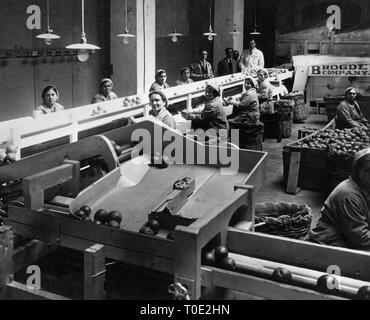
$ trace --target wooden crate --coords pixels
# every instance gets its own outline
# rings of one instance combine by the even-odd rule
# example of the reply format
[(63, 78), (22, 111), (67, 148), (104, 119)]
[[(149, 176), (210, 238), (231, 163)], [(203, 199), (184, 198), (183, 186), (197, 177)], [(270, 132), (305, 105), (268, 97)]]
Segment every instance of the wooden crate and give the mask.
[[(318, 132), (313, 132), (312, 134), (294, 142), (287, 144), (283, 149), (283, 164), (284, 184), (287, 188), (287, 192), (291, 193), (289, 190), (292, 177), (298, 180), (293, 182), (293, 184), (300, 188), (316, 191), (327, 192), (330, 184), (330, 167), (328, 166), (327, 155), (327, 150), (305, 148), (301, 148), (298, 144), (299, 142), (316, 134)], [(291, 163), (293, 154), (298, 158), (297, 163), (299, 162), (298, 168), (294, 168)], [(334, 121), (331, 121), (323, 130), (327, 128), (334, 128)]]

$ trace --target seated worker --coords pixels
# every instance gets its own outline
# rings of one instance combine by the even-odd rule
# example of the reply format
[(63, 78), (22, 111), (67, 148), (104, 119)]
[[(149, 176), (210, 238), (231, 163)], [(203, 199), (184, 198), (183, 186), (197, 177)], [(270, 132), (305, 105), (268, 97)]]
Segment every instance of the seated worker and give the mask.
[(208, 55), (208, 52), (204, 49), (200, 49), (199, 52), (199, 60), (195, 61), (194, 63), (190, 65), (191, 77), (193, 81), (199, 81), (214, 78), (213, 70), (211, 64), (206, 60)]
[(337, 109), (336, 114), (336, 128), (339, 129), (352, 128), (362, 126), (368, 126), (368, 121), (363, 114), (357, 102), (355, 101), (357, 97), (358, 93), (356, 89), (352, 87), (348, 87), (345, 92), (345, 100), (340, 103)]
[(227, 48), (226, 47), (225, 52), (226, 57), (219, 61), (218, 65), (217, 74), (219, 76), (223, 76), (232, 74), (237, 73), (238, 62), (233, 59), (233, 54), (234, 52), (232, 48)]
[(149, 90), (150, 91), (157, 91), (166, 89), (170, 87), (167, 83), (167, 75), (165, 70), (163, 69), (158, 69), (155, 75), (155, 80), (156, 80), (151, 86)]
[(182, 68), (180, 73), (181, 75), (181, 80), (179, 80), (177, 81), (177, 85), (182, 85), (192, 83), (194, 82), (191, 78), (190, 68), (186, 67)]
[(228, 120), (231, 128), (234, 124), (237, 128), (239, 124), (254, 125), (259, 121), (260, 114), (259, 107), (259, 102), (256, 90), (257, 84), (255, 80), (250, 77), (246, 77), (244, 85), (246, 91), (242, 95), (239, 103), (233, 104), (234, 108), (233, 114), (236, 115), (231, 119)]
[(186, 110), (181, 111), (183, 117), (187, 120), (192, 120), (192, 129), (202, 129), (205, 131), (209, 129), (214, 129), (218, 135), (219, 130), (223, 129), (228, 130), (228, 123), (226, 114), (220, 94), (219, 88), (215, 85), (208, 84), (206, 87), (204, 101), (204, 107), (202, 111), (198, 112), (190, 112)]
[(268, 73), (266, 69), (262, 69), (258, 70), (257, 74), (259, 85), (257, 89), (257, 95), (259, 100), (260, 106), (260, 110), (261, 114), (270, 114), (274, 113), (273, 92), (274, 88), (273, 87), (270, 83), (268, 79), (269, 77)]
[(316, 226), (311, 230), (309, 241), (321, 244), (350, 248), (350, 249), (370, 251), (370, 148), (359, 151), (356, 155), (353, 161), (351, 177), (339, 184), (329, 196), (324, 205), (321, 211), (322, 216), (318, 221)]
[(117, 99), (118, 98), (116, 94), (112, 91), (113, 89), (113, 83), (111, 79), (107, 78), (103, 78), (100, 82), (100, 88), (99, 93), (96, 94), (92, 99), (92, 104), (102, 102), (109, 100)]
[(168, 106), (168, 100), (164, 93), (161, 91), (151, 91), (149, 94), (150, 105), (152, 109), (149, 113), (149, 115), (153, 116), (164, 123), (165, 124), (174, 129), (176, 129), (176, 123), (171, 113), (167, 110)]
[(45, 87), (42, 92), (42, 99), (43, 103), (36, 109), (39, 111), (43, 114), (46, 114), (64, 110), (64, 107), (60, 104), (58, 103), (59, 97), (59, 93), (56, 87), (52, 85)]

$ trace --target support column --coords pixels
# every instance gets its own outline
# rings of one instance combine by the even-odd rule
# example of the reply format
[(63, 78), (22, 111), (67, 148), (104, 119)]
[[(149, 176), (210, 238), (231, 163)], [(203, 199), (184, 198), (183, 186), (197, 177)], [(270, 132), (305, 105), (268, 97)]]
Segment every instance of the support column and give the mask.
[(156, 15), (156, 0), (137, 0), (137, 93), (141, 94), (149, 91), (150, 85), (154, 82), (154, 78), (156, 67)]
[[(244, 16), (244, 0), (233, 0), (229, 1), (219, 0), (215, 0), (215, 19), (214, 17), (215, 25), (215, 31), (218, 35), (215, 40), (214, 55), (214, 65), (217, 71), (217, 63), (225, 56), (225, 52), (224, 52), (227, 47), (231, 47), (240, 51), (240, 53), (243, 49)], [(241, 31), (241, 34), (234, 37), (229, 33), (233, 30), (234, 23), (237, 27), (237, 31)]]

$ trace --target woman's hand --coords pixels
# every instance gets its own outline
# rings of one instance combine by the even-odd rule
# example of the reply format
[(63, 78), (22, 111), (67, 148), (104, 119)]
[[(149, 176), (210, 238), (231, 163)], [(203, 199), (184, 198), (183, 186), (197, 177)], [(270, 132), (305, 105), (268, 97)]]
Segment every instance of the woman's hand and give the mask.
[(187, 110), (185, 109), (181, 111), (181, 113), (182, 117), (186, 119), (186, 120), (190, 120), (189, 119), (190, 112)]

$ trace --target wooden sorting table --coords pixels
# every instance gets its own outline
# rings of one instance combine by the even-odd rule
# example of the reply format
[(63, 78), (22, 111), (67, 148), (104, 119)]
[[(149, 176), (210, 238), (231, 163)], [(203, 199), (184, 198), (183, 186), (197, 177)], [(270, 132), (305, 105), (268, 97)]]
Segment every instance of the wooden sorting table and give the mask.
[[(14, 232), (23, 236), (78, 250), (84, 250), (95, 244), (103, 245), (106, 257), (174, 275), (175, 280), (186, 284), (192, 298), (200, 298), (201, 290), (201, 250), (211, 241), (220, 244), (225, 244), (230, 220), (237, 214), (238, 221), (248, 222), (249, 229), (253, 231), (254, 217), (254, 195), (260, 188), (266, 177), (266, 153), (246, 150), (230, 149), (233, 159), (238, 161), (239, 165), (233, 176), (219, 160), (212, 162), (207, 156), (204, 163), (195, 161), (193, 165), (174, 164), (162, 169), (148, 165), (144, 160), (146, 155), (137, 157), (120, 164), (108, 139), (114, 140), (121, 145), (131, 141), (131, 135), (137, 129), (146, 129), (154, 135), (155, 130), (165, 133), (167, 129), (154, 121), (144, 120), (135, 124), (108, 132), (103, 136), (95, 136), (24, 159), (0, 169), (0, 182), (23, 179), (24, 206), (14, 203), (9, 203), (6, 224), (14, 228)], [(185, 177), (195, 178), (196, 183), (194, 192), (178, 213), (183, 217), (196, 219), (188, 226), (177, 226), (173, 232), (174, 240), (165, 239), (169, 230), (161, 230), (157, 236), (148, 236), (138, 232), (148, 219), (148, 214), (161, 203), (172, 190), (175, 181)], [(120, 228), (113, 228), (71, 218), (69, 212), (74, 212), (81, 205), (90, 205), (94, 214), (97, 209), (118, 210), (124, 215)], [(99, 155), (106, 161), (109, 173), (79, 192), (75, 192), (79, 177), (78, 170), (79, 160), (93, 158)], [(46, 197), (46, 189), (62, 184), (65, 193), (69, 193), (70, 202), (68, 206), (49, 203)], [(227, 147), (202, 145), (173, 131), (174, 135), (188, 146), (193, 145), (196, 154), (209, 154), (211, 149), (218, 152)], [(154, 150), (162, 152), (170, 143), (165, 141), (162, 146)], [(184, 164), (189, 153), (184, 152)], [(154, 137), (150, 143), (155, 145)]]

